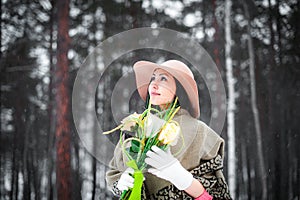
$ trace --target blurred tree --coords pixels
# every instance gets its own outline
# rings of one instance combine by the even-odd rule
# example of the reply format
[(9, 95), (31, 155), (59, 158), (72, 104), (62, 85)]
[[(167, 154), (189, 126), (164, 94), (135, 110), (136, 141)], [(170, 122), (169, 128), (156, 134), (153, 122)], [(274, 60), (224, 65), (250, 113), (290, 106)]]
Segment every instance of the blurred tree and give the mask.
[(54, 31), (56, 23), (55, 18), (56, 11), (55, 0), (51, 0), (50, 3), (49, 14), (48, 12), (49, 18), (49, 27), (47, 28), (49, 37), (48, 45), (49, 71), (48, 75), (49, 81), (48, 87), (45, 93), (48, 94), (47, 113), (48, 117), (49, 117), (47, 129), (48, 136), (47, 139), (47, 146), (46, 165), (47, 167), (45, 171), (46, 181), (48, 186), (45, 191), (45, 196), (49, 199), (53, 199), (54, 191), (54, 186), (53, 188), (54, 182), (53, 178), (54, 168), (54, 159), (55, 157), (53, 149), (54, 149), (55, 131), (55, 124), (56, 122), (55, 117), (56, 111), (55, 113), (54, 90), (54, 76), (55, 70), (54, 66), (55, 66), (54, 60), (55, 54), (54, 56), (55, 51), (54, 47), (55, 39), (54, 41), (55, 33)]
[(236, 80), (233, 74), (232, 53), (232, 43), (233, 43), (231, 34), (231, 14), (232, 0), (226, 0), (225, 3), (225, 55), (226, 63), (225, 61), (228, 95), (227, 121), (228, 150), (228, 181), (229, 189), (234, 200), (236, 197), (236, 167), (236, 138), (235, 115), (236, 106), (235, 101), (236, 97), (235, 84)]
[(249, 60), (250, 87), (251, 95), (250, 93), (251, 102), (251, 106), (253, 114), (256, 137), (257, 148), (259, 167), (259, 176), (261, 180), (262, 190), (262, 194), (261, 199), (263, 200), (267, 199), (267, 185), (266, 178), (265, 163), (264, 159), (262, 143), (262, 139), (261, 124), (260, 117), (257, 106), (257, 95), (256, 88), (255, 67), (255, 57), (253, 43), (251, 35), (250, 18), (248, 6), (246, 1), (243, 2), (245, 16), (247, 24), (247, 44), (248, 48)]
[[(41, 78), (37, 76), (36, 65), (37, 60), (34, 55), (38, 42), (40, 38), (32, 37), (31, 31), (31, 27), (40, 23), (38, 20), (32, 20), (31, 3), (2, 2), (1, 9), (1, 43), (1, 100), (1, 141), (3, 148), (1, 151), (1, 157), (5, 158), (4, 163), (0, 163), (0, 165), (5, 167), (1, 168), (1, 173), (6, 174), (5, 184), (9, 186), (10, 189), (1, 190), (0, 192), (4, 197), (12, 199), (23, 198), (31, 198), (34, 193), (37, 198), (40, 196), (37, 193), (39, 184), (37, 180), (40, 174), (35, 170), (38, 166), (37, 160), (40, 155), (34, 152), (40, 132), (32, 132), (36, 126), (34, 115), (36, 108), (42, 106), (41, 99), (38, 95)], [(8, 122), (3, 125), (3, 119)], [(3, 110), (6, 114), (3, 116)]]
[(69, 1), (68, 0), (64, 1), (58, 1), (57, 4), (58, 29), (57, 40), (57, 63), (55, 71), (55, 84), (56, 92), (55, 96), (56, 106), (56, 131), (56, 144), (57, 158), (56, 163), (57, 198), (63, 200), (71, 199), (71, 163), (70, 141), (71, 137), (70, 128), (70, 105), (69, 78), (69, 72), (68, 53), (70, 41), (69, 33)]

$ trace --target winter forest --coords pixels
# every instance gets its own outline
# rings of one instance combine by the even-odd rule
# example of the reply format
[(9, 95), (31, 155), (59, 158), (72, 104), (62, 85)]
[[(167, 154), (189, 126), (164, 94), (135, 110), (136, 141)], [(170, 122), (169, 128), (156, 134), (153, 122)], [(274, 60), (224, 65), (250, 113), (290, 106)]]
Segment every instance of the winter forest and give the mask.
[[(77, 1), (61, 0), (19, 1), (1, 0), (1, 52), (0, 56), (1, 74), (1, 122), (0, 145), (0, 200), (13, 199), (115, 199), (106, 184), (105, 175), (114, 145), (118, 139), (118, 133), (106, 138), (97, 129), (98, 124), (105, 131), (117, 126), (124, 113), (140, 112), (144, 104), (136, 92), (130, 93), (125, 89), (115, 92), (118, 81), (132, 72), (132, 64), (139, 60), (159, 62), (172, 58), (184, 60), (191, 66), (187, 58), (175, 53), (178, 49), (185, 54), (196, 59), (199, 54), (188, 48), (176, 48), (173, 52), (155, 48), (150, 43), (148, 48), (117, 52), (134, 43), (136, 36), (132, 35), (131, 40), (126, 40), (120, 33), (145, 27), (152, 29), (164, 28), (193, 39), (194, 43), (202, 46), (214, 63), (224, 85), (226, 95), (210, 96), (210, 91), (220, 87), (220, 83), (211, 85), (218, 75), (213, 73), (198, 73), (195, 65), (192, 69), (198, 84), (201, 112), (200, 119), (209, 125), (212, 118), (217, 118), (224, 112), (224, 123), (217, 132), (225, 139), (225, 154), (224, 173), (233, 199), (261, 199), (300, 200), (300, 128), (299, 124), (300, 114), (300, 0), (244, 0), (240, 1), (226, 0), (102, 0)], [(98, 76), (86, 73), (82, 82), (88, 86), (74, 94), (78, 71), (91, 65), (104, 71)], [(86, 91), (92, 90), (89, 84), (94, 81), (97, 85), (92, 100), (85, 98)], [(96, 47), (106, 40), (111, 45), (107, 51), (98, 51)], [(222, 110), (213, 109), (213, 97)], [(91, 136), (88, 140), (81, 138), (79, 131)], [(74, 95), (83, 98), (83, 102), (74, 102)], [(117, 35), (122, 42), (114, 43), (113, 36)], [(74, 112), (82, 114), (74, 120)], [(92, 149), (100, 149), (100, 154), (95, 153)], [(112, 102), (113, 97), (118, 100), (119, 104)], [(180, 43), (174, 40), (174, 46)], [(161, 39), (168, 41), (168, 36)]]

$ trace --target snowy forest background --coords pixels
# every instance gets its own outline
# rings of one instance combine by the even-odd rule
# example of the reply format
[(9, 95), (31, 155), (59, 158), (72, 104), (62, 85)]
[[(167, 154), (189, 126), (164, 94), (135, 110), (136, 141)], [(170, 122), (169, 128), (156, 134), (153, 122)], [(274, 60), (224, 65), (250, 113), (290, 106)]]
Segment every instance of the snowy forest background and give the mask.
[[(237, 199), (300, 199), (300, 162), (299, 158), (300, 146), (299, 126), (300, 112), (300, 71), (299, 67), (300, 61), (300, 2), (296, 0), (252, 0), (248, 1), (194, 0), (120, 0), (58, 1), (54, 0), (24, 1), (1, 0), (1, 76), (1, 123), (0, 146), (0, 199), (113, 199), (111, 192), (107, 190), (104, 177), (107, 166), (95, 159), (83, 146), (75, 129), (71, 109), (71, 97), (73, 84), (78, 70), (85, 59), (101, 41), (126, 30), (142, 27), (161, 27), (179, 31), (197, 39), (210, 55), (220, 71), (227, 90), (227, 102), (234, 104), (227, 112), (233, 114), (228, 117), (221, 135), (226, 140), (224, 173), (229, 181), (232, 195)], [(176, 55), (153, 49), (132, 52), (117, 60), (105, 73), (110, 74), (100, 81), (96, 97), (98, 120), (105, 131), (116, 126), (111, 114), (110, 101), (114, 84), (138, 59), (146, 59), (156, 62)], [(206, 123), (211, 114), (209, 97), (204, 82), (199, 84), (201, 106), (201, 119)], [(143, 105), (136, 95), (130, 104)], [(233, 125), (233, 129), (229, 134), (228, 127)], [(234, 123), (228, 123), (232, 119)]]

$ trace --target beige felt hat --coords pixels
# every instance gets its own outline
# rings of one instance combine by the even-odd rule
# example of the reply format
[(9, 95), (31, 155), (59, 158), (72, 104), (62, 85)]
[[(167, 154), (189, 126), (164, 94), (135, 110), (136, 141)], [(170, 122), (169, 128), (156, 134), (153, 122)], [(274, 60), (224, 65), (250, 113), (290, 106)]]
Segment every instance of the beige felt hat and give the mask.
[(200, 115), (200, 112), (198, 92), (197, 85), (194, 79), (193, 74), (189, 67), (182, 62), (177, 60), (169, 60), (161, 64), (157, 64), (152, 62), (146, 61), (139, 61), (134, 64), (133, 67), (135, 73), (136, 79), (137, 88), (140, 96), (145, 101), (147, 96), (148, 88), (152, 75), (155, 69), (159, 68), (164, 70), (171, 74), (175, 78), (179, 81), (185, 90), (187, 94), (191, 104), (193, 113), (190, 114), (197, 119)]

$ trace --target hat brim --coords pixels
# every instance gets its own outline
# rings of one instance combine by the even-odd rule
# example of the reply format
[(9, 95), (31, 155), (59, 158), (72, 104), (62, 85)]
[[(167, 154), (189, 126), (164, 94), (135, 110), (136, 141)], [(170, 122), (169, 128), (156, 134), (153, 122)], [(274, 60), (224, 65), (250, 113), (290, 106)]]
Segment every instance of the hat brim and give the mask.
[(146, 61), (139, 61), (134, 64), (133, 68), (135, 73), (137, 89), (141, 98), (145, 101), (147, 96), (148, 91), (148, 87), (154, 70), (159, 68), (164, 70), (166, 71), (179, 81), (185, 90), (187, 94), (191, 104), (193, 113), (190, 113), (193, 117), (197, 118), (200, 116), (200, 112), (199, 101), (197, 85), (195, 81), (191, 76), (176, 69), (172, 67), (157, 64), (152, 62)]

